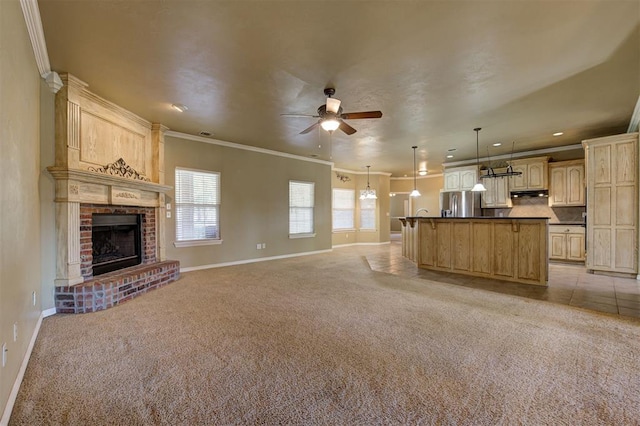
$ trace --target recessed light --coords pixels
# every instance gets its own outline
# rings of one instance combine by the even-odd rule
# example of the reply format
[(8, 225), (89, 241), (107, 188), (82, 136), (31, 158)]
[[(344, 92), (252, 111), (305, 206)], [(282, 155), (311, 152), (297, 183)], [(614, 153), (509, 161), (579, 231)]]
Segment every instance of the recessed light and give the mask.
[(493, 143), (492, 145), (495, 147), (501, 146), (502, 144), (498, 142), (499, 143)]
[(554, 135), (552, 136), (559, 136), (563, 135), (563, 132), (557, 132), (552, 134)]
[(180, 112), (184, 112), (189, 109), (188, 108), (186, 105), (182, 104), (172, 104), (171, 107), (176, 110)]
[(446, 158), (452, 158), (455, 156), (451, 155), (447, 155)]

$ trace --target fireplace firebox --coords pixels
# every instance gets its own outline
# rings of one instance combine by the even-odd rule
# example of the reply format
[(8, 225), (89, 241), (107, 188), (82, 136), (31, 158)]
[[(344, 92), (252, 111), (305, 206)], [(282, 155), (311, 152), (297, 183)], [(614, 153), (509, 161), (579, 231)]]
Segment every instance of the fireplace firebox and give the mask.
[(141, 214), (111, 214), (93, 213), (92, 218), (91, 238), (92, 242), (92, 267), (94, 276), (140, 264), (142, 260), (141, 240)]

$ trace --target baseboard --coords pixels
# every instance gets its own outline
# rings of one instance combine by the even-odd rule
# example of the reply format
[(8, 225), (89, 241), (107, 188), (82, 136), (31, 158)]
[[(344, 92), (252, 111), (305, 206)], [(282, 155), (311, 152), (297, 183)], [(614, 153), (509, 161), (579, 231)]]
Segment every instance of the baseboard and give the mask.
[(302, 256), (318, 254), (331, 252), (332, 248), (327, 250), (323, 250), (297, 253), (285, 255), (257, 258), (237, 261), (214, 264), (202, 265), (201, 266), (189, 267), (180, 268), (180, 272), (187, 272), (199, 270), (215, 268), (238, 265), (267, 261)]
[(1, 419), (0, 420), (0, 426), (7, 426), (11, 415), (12, 410), (16, 400), (18, 392), (24, 376), (35, 342), (38, 335), (41, 324), (44, 317), (44, 313), (41, 313), (36, 325), (19, 371), (10, 394)]
[(339, 248), (353, 246), (366, 246), (383, 245), (390, 244), (390, 240), (386, 242), (380, 242), (360, 243), (353, 243), (345, 244), (333, 245), (332, 248)]
[(54, 308), (47, 309), (42, 312), (43, 318), (45, 318), (53, 315), (57, 313), (56, 310), (55, 306)]

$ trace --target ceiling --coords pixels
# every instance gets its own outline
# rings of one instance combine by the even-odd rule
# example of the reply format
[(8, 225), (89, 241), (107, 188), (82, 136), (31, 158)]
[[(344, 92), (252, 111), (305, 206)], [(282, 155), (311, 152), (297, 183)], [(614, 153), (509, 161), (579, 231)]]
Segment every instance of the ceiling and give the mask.
[[(202, 131), (211, 132), (215, 139), (332, 161), (338, 168), (387, 172), (395, 176), (413, 175), (412, 145), (416, 145), (420, 169), (426, 164), (430, 174), (441, 171), (442, 163), (476, 159), (476, 126), (484, 129), (479, 133), (480, 157), (507, 155), (516, 152), (579, 144), (583, 139), (627, 132), (640, 92), (640, 1), (573, 1), (201, 1), (179, 0), (115, 1), (38, 0), (52, 70), (68, 72), (89, 84), (90, 90), (152, 122), (161, 123), (178, 132), (197, 135)], [(315, 122), (311, 117), (281, 117), (285, 113), (313, 114), (325, 101), (323, 88), (333, 86), (345, 112), (382, 110), (381, 119), (347, 120), (358, 132), (350, 136), (318, 130), (302, 135), (298, 133)], [(188, 111), (181, 113), (171, 108), (171, 103), (186, 104)]]

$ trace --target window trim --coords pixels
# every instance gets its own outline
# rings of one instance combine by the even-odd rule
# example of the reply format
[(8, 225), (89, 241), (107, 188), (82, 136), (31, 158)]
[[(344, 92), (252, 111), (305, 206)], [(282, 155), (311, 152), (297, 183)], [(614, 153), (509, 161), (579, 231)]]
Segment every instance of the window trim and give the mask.
[[(316, 236), (315, 227), (315, 202), (316, 192), (315, 190), (316, 182), (312, 181), (307, 181), (292, 179), (288, 179), (288, 206), (289, 210), (288, 219), (288, 233), (289, 239), (312, 238)], [(291, 233), (291, 183), (297, 183), (302, 184), (311, 185), (313, 192), (311, 211), (312, 211), (311, 219), (312, 221), (311, 225), (312, 231), (310, 232)]]
[[(355, 231), (356, 219), (356, 190), (349, 188), (332, 188), (332, 204), (331, 208), (332, 214), (332, 223), (331, 225), (333, 233), (346, 232), (351, 232)], [(335, 191), (348, 191), (352, 194), (353, 198), (353, 207), (349, 209), (337, 209), (334, 207), (335, 197), (334, 198)], [(349, 228), (334, 228), (334, 210), (347, 211), (351, 211), (352, 215), (352, 226)]]
[[(221, 172), (215, 171), (176, 166), (174, 170), (174, 192), (175, 200), (174, 198), (175, 214), (175, 240), (173, 243), (174, 247), (178, 248), (199, 246), (218, 245), (223, 243), (220, 220), (221, 192), (222, 179), (221, 178)], [(200, 173), (218, 176), (218, 204), (215, 205), (217, 209), (218, 217), (217, 216), (218, 226), (218, 238), (207, 238), (187, 240), (177, 240), (177, 230), (178, 226), (177, 213), (178, 207), (181, 203), (177, 203), (177, 194), (175, 194), (176, 178), (176, 172), (179, 170), (190, 172)]]

